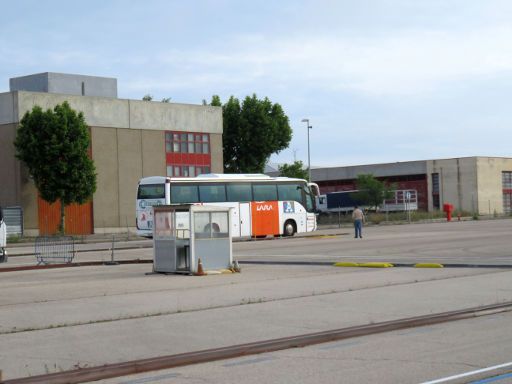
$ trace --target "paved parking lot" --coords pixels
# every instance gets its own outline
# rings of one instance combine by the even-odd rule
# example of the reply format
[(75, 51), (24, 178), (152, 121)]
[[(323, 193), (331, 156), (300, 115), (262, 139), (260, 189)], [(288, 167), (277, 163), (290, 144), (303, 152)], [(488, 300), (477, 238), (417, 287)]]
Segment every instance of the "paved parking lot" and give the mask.
[[(5, 379), (157, 356), (376, 322), (512, 300), (512, 270), (496, 268), (454, 268), (432, 269), (396, 268), (381, 269), (339, 268), (328, 266), (267, 265), (242, 265), (242, 273), (201, 277), (151, 274), (151, 264), (83, 267), (36, 271), (6, 272), (0, 274), (0, 364)], [(333, 260), (374, 257), (410, 261), (422, 256), (432, 258), (445, 248), (447, 253), (439, 257), (446, 260), (511, 263), (507, 257), (511, 220), (496, 222), (445, 223), (366, 228), (364, 240), (354, 239), (334, 228), (311, 237), (235, 243), (234, 254), (241, 260), (271, 259), (290, 260)], [(151, 258), (151, 248), (139, 248), (125, 251), (132, 257)], [(97, 249), (90, 252), (79, 252), (78, 259), (92, 259), (109, 251)], [(13, 257), (9, 263), (19, 260), (32, 260), (30, 256)], [(476, 250), (465, 255), (473, 244)]]

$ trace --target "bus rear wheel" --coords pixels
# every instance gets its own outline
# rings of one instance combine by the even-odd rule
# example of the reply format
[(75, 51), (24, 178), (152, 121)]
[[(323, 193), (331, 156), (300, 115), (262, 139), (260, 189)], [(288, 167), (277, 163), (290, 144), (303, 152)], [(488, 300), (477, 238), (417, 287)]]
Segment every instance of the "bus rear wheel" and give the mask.
[(283, 230), (283, 236), (288, 237), (293, 236), (296, 232), (296, 226), (294, 221), (292, 220), (287, 220), (284, 225)]

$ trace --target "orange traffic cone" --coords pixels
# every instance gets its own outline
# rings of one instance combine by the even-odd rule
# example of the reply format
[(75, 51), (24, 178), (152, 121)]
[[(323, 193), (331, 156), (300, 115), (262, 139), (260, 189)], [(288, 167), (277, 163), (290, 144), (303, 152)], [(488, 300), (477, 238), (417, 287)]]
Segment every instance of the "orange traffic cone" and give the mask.
[(200, 257), (198, 260), (198, 266), (197, 271), (195, 275), (197, 276), (201, 276), (205, 275), (205, 272), (204, 272), (202, 263)]

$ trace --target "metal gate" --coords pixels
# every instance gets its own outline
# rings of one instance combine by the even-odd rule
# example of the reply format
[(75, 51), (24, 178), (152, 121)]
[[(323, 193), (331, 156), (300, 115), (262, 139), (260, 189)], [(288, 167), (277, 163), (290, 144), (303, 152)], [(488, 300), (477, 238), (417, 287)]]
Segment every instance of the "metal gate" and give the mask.
[(3, 208), (4, 220), (7, 230), (7, 236), (23, 236), (23, 211), (22, 207), (18, 206), (14, 206), (8, 207)]

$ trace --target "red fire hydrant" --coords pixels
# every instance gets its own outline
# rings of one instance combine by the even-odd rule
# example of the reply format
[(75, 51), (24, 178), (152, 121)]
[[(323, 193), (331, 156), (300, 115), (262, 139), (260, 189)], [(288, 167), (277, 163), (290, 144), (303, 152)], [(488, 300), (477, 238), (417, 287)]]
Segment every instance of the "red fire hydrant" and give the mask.
[(443, 206), (443, 210), (446, 214), (447, 221), (451, 221), (452, 217), (452, 213), (454, 209), (454, 207), (453, 205), (448, 203), (444, 203)]

